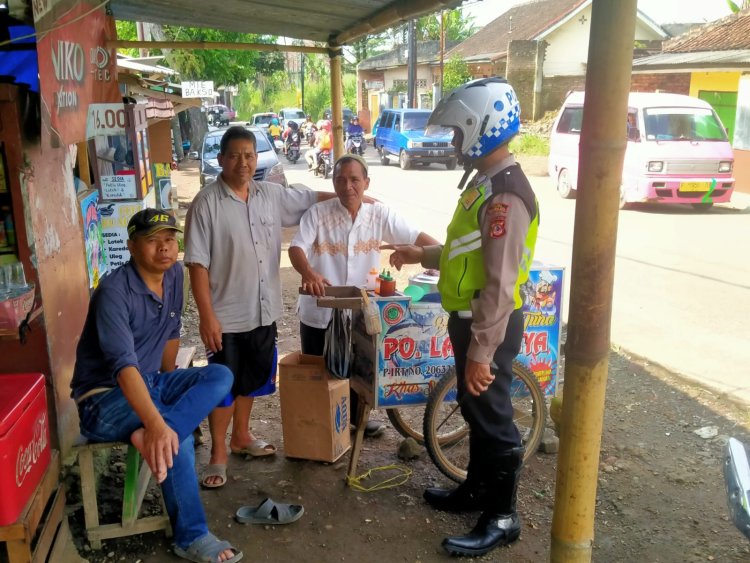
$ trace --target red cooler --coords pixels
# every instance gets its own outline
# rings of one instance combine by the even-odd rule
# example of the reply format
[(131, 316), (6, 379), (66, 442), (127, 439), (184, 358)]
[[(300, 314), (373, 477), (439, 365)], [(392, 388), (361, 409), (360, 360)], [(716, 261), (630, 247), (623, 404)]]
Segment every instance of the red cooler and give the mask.
[(0, 499), (0, 526), (10, 525), (16, 521), (41, 480), (50, 461), (49, 428), (44, 375), (37, 374), (0, 374)]

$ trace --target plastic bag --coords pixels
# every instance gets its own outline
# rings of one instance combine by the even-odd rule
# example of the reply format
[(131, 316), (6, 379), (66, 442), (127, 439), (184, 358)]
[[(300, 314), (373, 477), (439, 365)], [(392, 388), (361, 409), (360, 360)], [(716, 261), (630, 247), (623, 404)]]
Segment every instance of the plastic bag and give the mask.
[(350, 376), (352, 360), (352, 320), (351, 311), (344, 309), (335, 308), (332, 312), (332, 319), (327, 329), (325, 337), (324, 354), (327, 369), (337, 378), (348, 379)]

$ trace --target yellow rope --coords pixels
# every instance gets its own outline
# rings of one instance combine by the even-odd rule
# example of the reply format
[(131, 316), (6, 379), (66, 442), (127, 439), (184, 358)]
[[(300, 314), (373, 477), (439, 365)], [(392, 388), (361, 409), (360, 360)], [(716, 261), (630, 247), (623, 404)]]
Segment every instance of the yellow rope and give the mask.
[[(402, 466), (394, 465), (373, 468), (362, 474), (356, 477), (351, 478), (347, 476), (347, 484), (353, 489), (360, 492), (372, 492), (396, 487), (405, 484), (408, 480), (412, 473), (412, 470)], [(372, 478), (374, 472), (379, 471), (393, 471), (399, 471), (399, 473), (382, 481), (370, 487), (363, 486), (360, 481)]]

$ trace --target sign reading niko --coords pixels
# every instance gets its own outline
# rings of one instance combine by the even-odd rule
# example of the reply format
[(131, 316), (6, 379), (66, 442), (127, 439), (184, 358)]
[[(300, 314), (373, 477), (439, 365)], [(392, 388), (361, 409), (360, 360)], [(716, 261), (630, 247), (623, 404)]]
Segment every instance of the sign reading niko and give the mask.
[(88, 106), (93, 102), (115, 102), (122, 99), (117, 85), (115, 53), (113, 49), (106, 49), (106, 40), (116, 37), (113, 20), (105, 15), (104, 8), (91, 10), (96, 7), (82, 0), (55, 19), (50, 11), (42, 4), (34, 10), (45, 23), (43, 27), (51, 29), (48, 33), (42, 34), (37, 44), (43, 108), (42, 117), (53, 133), (53, 144), (63, 145), (83, 141), (86, 137), (86, 122)]

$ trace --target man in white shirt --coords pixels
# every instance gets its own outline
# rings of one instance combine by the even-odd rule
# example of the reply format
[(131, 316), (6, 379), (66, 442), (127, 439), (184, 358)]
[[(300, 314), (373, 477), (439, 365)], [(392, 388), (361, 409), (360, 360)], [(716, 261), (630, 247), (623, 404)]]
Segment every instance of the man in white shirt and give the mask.
[[(316, 203), (302, 216), (299, 229), (290, 245), (289, 254), (292, 265), (302, 275), (302, 288), (310, 295), (301, 295), (299, 302), (300, 334), (302, 353), (322, 356), (326, 330), (332, 314), (330, 309), (316, 307), (316, 296), (325, 295), (325, 285), (344, 285), (364, 287), (371, 269), (380, 270), (380, 246), (383, 241), (396, 244), (405, 243), (426, 246), (438, 243), (434, 238), (412, 227), (392, 210), (380, 202), (369, 203), (363, 200), (363, 195), (369, 186), (368, 168), (364, 158), (348, 154), (337, 160), (333, 170), (333, 184), (338, 198)], [(366, 429), (366, 435), (375, 436), (383, 432), (382, 424), (371, 420)], [(357, 410), (357, 395), (352, 391), (352, 413)]]

